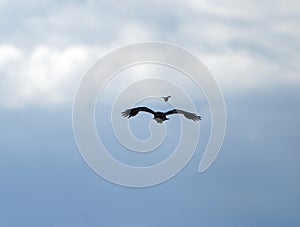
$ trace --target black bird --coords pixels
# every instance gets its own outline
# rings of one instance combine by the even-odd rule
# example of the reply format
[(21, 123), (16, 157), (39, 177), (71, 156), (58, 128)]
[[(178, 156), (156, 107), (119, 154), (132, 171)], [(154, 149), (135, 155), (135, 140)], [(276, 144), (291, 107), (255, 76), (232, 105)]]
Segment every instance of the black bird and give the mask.
[(157, 123), (161, 123), (166, 120), (169, 120), (169, 118), (167, 118), (167, 115), (176, 114), (182, 114), (188, 119), (195, 121), (201, 120), (201, 117), (196, 115), (197, 114), (192, 113), (177, 109), (175, 109), (165, 112), (156, 112), (146, 107), (135, 107), (137, 108), (128, 109), (124, 111), (121, 113), (123, 117), (127, 117), (129, 118), (134, 116), (138, 114), (138, 112), (142, 111), (150, 113), (154, 115), (153, 119), (156, 120)]
[(168, 101), (171, 96), (165, 96), (167, 97), (162, 97), (160, 98), (164, 99), (165, 102), (169, 102)]

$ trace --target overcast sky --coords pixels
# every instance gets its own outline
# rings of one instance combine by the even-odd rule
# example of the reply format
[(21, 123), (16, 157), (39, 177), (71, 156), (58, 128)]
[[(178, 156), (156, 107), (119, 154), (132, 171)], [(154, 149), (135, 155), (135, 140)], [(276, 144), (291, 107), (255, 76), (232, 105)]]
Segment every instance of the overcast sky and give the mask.
[[(16, 1), (0, 0), (0, 117), (1, 121), (0, 136), (0, 226), (216, 226), (300, 226), (300, 186), (299, 182), (300, 162), (299, 148), (300, 132), (300, 13), (300, 2), (296, 0), (267, 0), (223, 1), (219, 0), (153, 1), (51, 1)], [(228, 112), (227, 133), (219, 156), (211, 168), (200, 175), (197, 168), (208, 138), (210, 122), (202, 121), (203, 131), (196, 154), (186, 168), (172, 179), (158, 186), (141, 189), (124, 188), (110, 183), (97, 176), (87, 165), (78, 152), (72, 130), (72, 102), (77, 87), (84, 74), (95, 61), (110, 51), (125, 45), (144, 41), (162, 41), (176, 44), (187, 49), (199, 57), (216, 79), (223, 92)], [(196, 103), (197, 110), (206, 115), (207, 104)], [(108, 141), (108, 146), (115, 146), (114, 142)], [(149, 119), (142, 116), (143, 121)]]

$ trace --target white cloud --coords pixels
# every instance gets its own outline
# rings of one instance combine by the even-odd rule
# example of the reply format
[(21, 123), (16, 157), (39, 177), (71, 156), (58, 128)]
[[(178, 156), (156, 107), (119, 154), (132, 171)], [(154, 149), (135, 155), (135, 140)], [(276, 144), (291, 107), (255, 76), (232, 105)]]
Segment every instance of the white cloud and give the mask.
[(1, 68), (10, 63), (11, 62), (19, 60), (21, 58), (21, 54), (19, 50), (15, 47), (11, 45), (3, 45), (2, 47), (1, 45), (0, 58), (0, 66)]
[[(66, 2), (59, 4), (48, 1), (44, 4), (35, 4), (35, 0), (29, 0), (30, 7), (23, 11), (23, 5), (19, 5), (15, 8), (9, 6), (13, 3), (6, 1), (1, 1), (10, 13), (3, 14), (4, 19), (0, 24), (9, 28), (6, 33), (1, 32), (0, 43), (0, 107), (19, 107), (31, 104), (36, 105), (60, 105), (67, 102), (71, 102), (77, 85), (81, 77), (96, 58), (118, 47), (135, 42), (150, 40), (164, 41), (178, 44), (190, 50), (201, 58), (218, 81), (225, 93), (240, 93), (262, 87), (284, 84), (299, 86), (300, 58), (300, 32), (298, 28), (300, 17), (298, 13), (300, 6), (296, 0), (280, 1), (242, 1), (230, 0), (225, 3), (221, 1), (198, 1), (194, 0), (169, 2), (153, 1), (126, 1), (122, 4), (112, 2), (90, 1), (73, 4)], [(5, 21), (12, 21), (17, 26), (8, 26)], [(15, 18), (11, 18), (14, 13), (19, 15)], [(150, 7), (154, 4), (159, 8)]]
[(13, 46), (0, 46), (0, 65), (1, 63), (0, 73), (3, 75), (0, 80), (0, 105), (9, 108), (15, 108), (30, 104), (47, 105), (56, 104), (62, 104), (71, 99), (75, 88), (78, 81), (87, 69), (91, 62), (93, 54), (93, 50), (82, 46), (76, 46), (68, 47), (62, 50), (46, 47), (48, 46), (38, 46), (28, 53)]
[(269, 62), (264, 59), (255, 59), (248, 55), (244, 53), (234, 53), (225, 53), (214, 55), (205, 55), (204, 60), (211, 72), (214, 76), (225, 93), (236, 94), (245, 91), (252, 91), (261, 87), (265, 87), (271, 85), (277, 82), (278, 84), (278, 79), (276, 75), (279, 70), (277, 65), (275, 66)]
[[(300, 17), (298, 13), (300, 6), (299, 2), (292, 1), (238, 1), (232, 0), (225, 3), (221, 1), (199, 1), (191, 0), (186, 2), (192, 13), (186, 15), (178, 33), (178, 38), (183, 44), (192, 42), (191, 51), (195, 50), (196, 54), (204, 61), (209, 69), (217, 79), (225, 93), (236, 93), (251, 91), (260, 88), (285, 85), (290, 86), (300, 86), (300, 76), (299, 78), (300, 67), (298, 63), (300, 59), (300, 32), (297, 28), (299, 23)], [(188, 23), (193, 20), (193, 23)]]

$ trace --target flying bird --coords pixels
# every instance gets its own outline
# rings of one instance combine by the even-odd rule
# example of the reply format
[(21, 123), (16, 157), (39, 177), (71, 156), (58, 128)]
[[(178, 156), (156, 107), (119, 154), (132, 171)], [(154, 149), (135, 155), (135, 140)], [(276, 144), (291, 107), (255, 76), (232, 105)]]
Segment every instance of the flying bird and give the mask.
[(165, 112), (156, 112), (146, 107), (135, 107), (137, 108), (127, 109), (121, 113), (123, 117), (127, 117), (128, 118), (135, 116), (141, 111), (150, 113), (154, 115), (153, 119), (156, 120), (157, 123), (161, 123), (166, 120), (169, 120), (169, 118), (167, 118), (167, 115), (176, 114), (183, 114), (186, 118), (194, 121), (198, 121), (201, 120), (201, 117), (193, 113), (192, 113), (177, 109), (175, 109)]
[(167, 97), (162, 97), (160, 98), (164, 99), (165, 102), (169, 102), (168, 101), (171, 96), (165, 96)]

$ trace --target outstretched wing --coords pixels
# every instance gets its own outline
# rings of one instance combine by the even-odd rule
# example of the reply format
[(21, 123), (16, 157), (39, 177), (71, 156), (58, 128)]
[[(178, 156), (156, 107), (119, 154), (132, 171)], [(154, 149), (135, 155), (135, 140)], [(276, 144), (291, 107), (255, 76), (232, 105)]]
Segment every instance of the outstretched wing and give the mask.
[(182, 114), (188, 119), (192, 119), (190, 120), (196, 121), (201, 120), (201, 117), (193, 113), (187, 112), (182, 110), (176, 109), (172, 109), (174, 110), (171, 110), (167, 112), (165, 112), (166, 115), (177, 114)]
[(138, 114), (138, 112), (142, 111), (147, 112), (153, 114), (154, 114), (156, 113), (152, 110), (146, 107), (135, 107), (137, 108), (128, 109), (124, 111), (121, 113), (123, 117), (127, 117), (129, 118), (134, 116)]

